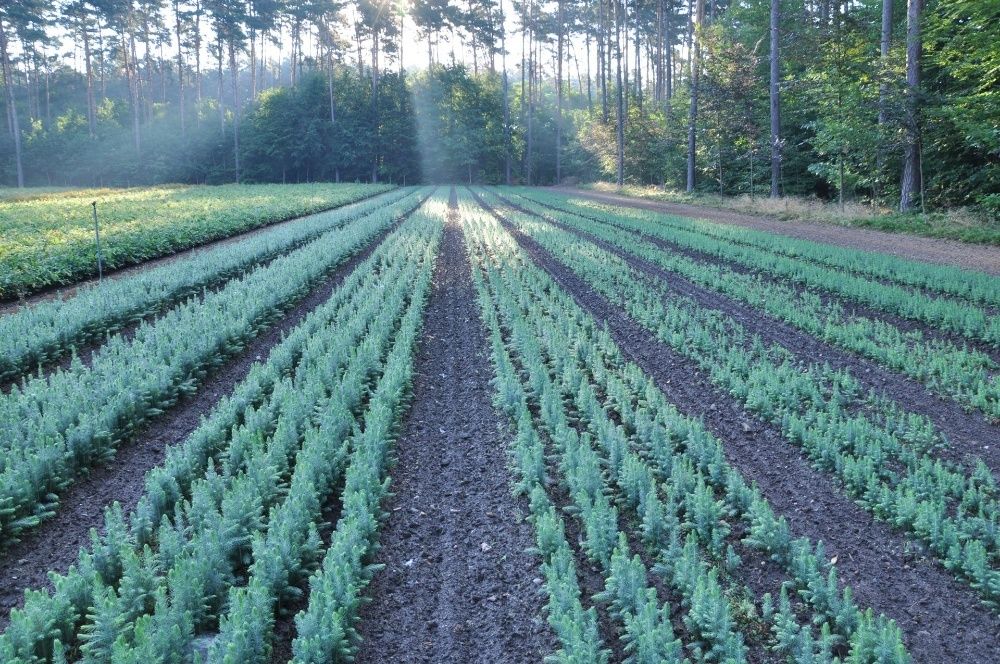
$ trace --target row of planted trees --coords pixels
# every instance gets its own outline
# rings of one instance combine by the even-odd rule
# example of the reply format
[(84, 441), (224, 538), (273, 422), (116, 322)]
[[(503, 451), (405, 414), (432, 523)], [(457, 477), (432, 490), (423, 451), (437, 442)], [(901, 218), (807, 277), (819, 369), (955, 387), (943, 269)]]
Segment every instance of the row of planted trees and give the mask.
[[(907, 209), (922, 203), (999, 205), (1000, 169), (998, 51), (1000, 8), (973, 0), (447, 0), (383, 1), (183, 0), (9, 0), (0, 9), (8, 135), (8, 180), (36, 182), (61, 176), (38, 171), (39, 151), (72, 142), (72, 149), (162, 167), (153, 171), (175, 179), (288, 178), (289, 167), (260, 168), (259, 136), (249, 137), (247, 124), (294, 98), (298, 116), (282, 115), (290, 127), (323, 120), (330, 167), (309, 169), (308, 177), (419, 177), (544, 183), (599, 178), (732, 193), (815, 194), (829, 198), (862, 198)], [(317, 72), (325, 76), (326, 96), (263, 93), (274, 88), (296, 90)], [(178, 151), (197, 155), (209, 168), (168, 167)], [(70, 37), (75, 48), (71, 59), (55, 56), (57, 37)], [(350, 69), (358, 94), (338, 94), (338, 89)], [(276, 148), (275, 163), (288, 162), (287, 150)], [(364, 135), (371, 151), (350, 143)], [(431, 73), (412, 75), (415, 61)], [(396, 129), (414, 128), (405, 142)], [(85, 119), (88, 142), (78, 136)], [(397, 87), (380, 94), (384, 80)], [(131, 145), (120, 144), (126, 128)]]

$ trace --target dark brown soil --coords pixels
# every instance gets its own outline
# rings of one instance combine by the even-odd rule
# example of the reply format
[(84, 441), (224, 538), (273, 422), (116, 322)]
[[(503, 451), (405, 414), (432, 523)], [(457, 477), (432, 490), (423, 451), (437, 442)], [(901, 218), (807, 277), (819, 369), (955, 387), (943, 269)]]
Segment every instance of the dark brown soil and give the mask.
[(703, 206), (645, 200), (623, 195), (568, 188), (560, 189), (573, 195), (615, 205), (626, 205), (674, 215), (710, 220), (833, 245), (894, 255), (904, 258), (981, 271), (1000, 276), (1000, 249), (991, 246), (970, 244), (949, 240), (803, 221), (786, 221)]
[[(546, 217), (546, 222), (594, 244), (624, 260), (635, 269), (657, 278), (670, 289), (695, 300), (703, 307), (719, 310), (740, 324), (752, 335), (758, 335), (764, 340), (781, 346), (805, 361), (826, 363), (835, 369), (847, 371), (867, 388), (889, 396), (910, 411), (926, 415), (949, 441), (950, 447), (933, 451), (937, 456), (973, 466), (973, 458), (980, 458), (995, 472), (1000, 472), (1000, 446), (994, 443), (1000, 436), (1000, 428), (976, 414), (970, 414), (954, 401), (934, 393), (922, 384), (862, 356), (840, 349), (755, 308), (691, 282), (679, 275), (667, 272), (658, 266), (635, 256), (590, 234)], [(514, 204), (515, 208), (534, 214)]]
[(369, 256), (402, 221), (398, 221), (334, 271), (292, 309), (204, 382), (193, 396), (179, 400), (175, 407), (151, 422), (128, 444), (120, 446), (112, 463), (92, 470), (88, 476), (78, 479), (61, 497), (57, 515), (21, 535), (21, 541), (0, 552), (0, 630), (6, 627), (10, 610), (22, 605), (24, 589), (52, 588), (47, 572), (64, 573), (76, 560), (80, 548), (88, 544), (90, 528), (103, 529), (103, 510), (117, 500), (126, 513), (132, 510), (142, 494), (146, 472), (163, 461), (167, 447), (180, 442), (198, 426), (201, 418), (209, 413), (218, 401), (244, 379), (255, 362), (266, 360), (268, 353), (313, 310), (328, 300), (333, 291), (357, 266)]
[[(320, 211), (272, 222), (246, 231), (208, 242), (161, 257), (147, 260), (140, 263), (111, 270), (104, 269), (103, 279), (116, 279), (172, 262), (198, 252), (247, 239), (278, 226), (291, 223), (338, 208), (346, 208), (374, 197), (392, 192), (389, 191), (364, 197), (354, 202)], [(10, 298), (0, 300), (0, 315), (14, 312), (23, 306), (50, 299), (68, 299), (76, 294), (79, 288), (99, 283), (95, 277), (73, 283), (48, 287), (25, 297), (16, 299)]]
[(486, 332), (480, 320), (459, 220), (453, 217), (446, 226), (426, 315), (423, 337), (417, 360), (413, 404), (397, 447), (397, 464), (392, 472), (393, 494), (376, 561), (385, 565), (368, 588), (371, 601), (362, 612), (360, 662), (539, 662), (552, 648), (552, 639), (543, 618), (539, 563), (524, 551), (534, 543), (530, 525), (521, 519), (527, 508), (512, 497), (506, 443), (499, 431), (500, 418), (491, 404), (491, 375)]
[(983, 605), (968, 586), (960, 583), (921, 552), (921, 548), (844, 497), (830, 477), (815, 470), (775, 428), (743, 410), (728, 394), (714, 386), (693, 362), (677, 354), (596, 292), (535, 242), (505, 221), (505, 225), (536, 263), (544, 269), (596, 319), (606, 325), (622, 352), (654, 379), (669, 401), (687, 416), (703, 418), (710, 431), (724, 443), (728, 461), (746, 477), (754, 480), (777, 514), (787, 517), (793, 536), (805, 536), (824, 543), (828, 556), (836, 558), (841, 580), (851, 587), (857, 602), (898, 621), (915, 662), (995, 662), (1000, 648), (1000, 618)]

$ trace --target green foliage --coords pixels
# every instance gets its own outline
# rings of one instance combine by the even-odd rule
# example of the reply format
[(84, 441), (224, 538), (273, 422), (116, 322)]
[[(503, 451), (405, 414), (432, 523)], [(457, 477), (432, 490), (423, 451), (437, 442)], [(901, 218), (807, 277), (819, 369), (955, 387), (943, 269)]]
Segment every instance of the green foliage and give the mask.
[[(835, 371), (816, 362), (802, 362), (781, 345), (763, 343), (734, 319), (671, 291), (663, 282), (630, 266), (622, 257), (528, 213), (509, 212), (512, 221), (614, 304), (621, 307), (663, 342), (698, 363), (714, 381), (750, 410), (780, 429), (787, 440), (800, 447), (816, 466), (839, 477), (847, 493), (880, 518), (904, 529), (929, 546), (941, 562), (972, 585), (989, 604), (1000, 600), (995, 594), (997, 571), (984, 565), (985, 560), (996, 560), (1000, 546), (996, 536), (1000, 510), (995, 480), (977, 464), (975, 469), (936, 457), (935, 448), (945, 443), (926, 417), (911, 413), (889, 400), (865, 393), (847, 370)], [(830, 588), (821, 588), (822, 578), (812, 574), (812, 580), (804, 579), (830, 618), (852, 621), (853, 610), (842, 611)], [(955, 303), (951, 299), (928, 304), (940, 315)]]
[[(857, 628), (859, 611), (824, 559), (822, 548), (803, 540), (791, 541), (787, 526), (726, 462), (722, 447), (697, 421), (681, 416), (664, 398), (648, 376), (622, 358), (610, 337), (516, 247), (509, 236), (481, 213), (469, 211), (472, 252), (486, 275), (480, 298), (486, 320), (494, 319), (493, 351), (508, 353), (517, 360), (497, 361), (499, 384), (498, 400), (510, 414), (512, 405), (532, 400), (548, 437), (573, 504), (567, 511), (578, 519), (585, 534), (601, 525), (587, 504), (599, 493), (616, 497), (622, 519), (641, 520), (642, 542), (657, 559), (655, 570), (665, 577), (683, 608), (684, 649), (710, 661), (740, 661), (746, 656), (741, 630), (735, 620), (728, 593), (729, 573), (737, 572), (742, 562), (731, 546), (722, 546), (733, 519), (741, 519), (752, 533), (743, 543), (769, 554), (787, 570), (794, 587), (812, 611), (812, 622), (821, 626), (823, 649), (849, 640)], [(600, 563), (608, 581), (598, 600), (612, 603), (634, 658), (647, 651), (649, 633), (667, 634), (667, 616), (648, 593), (645, 566), (631, 552), (620, 532), (607, 528), (617, 538), (609, 560), (583, 542), (589, 556)], [(545, 243), (523, 216), (504, 208), (504, 215)], [(900, 636), (890, 631), (879, 632), (887, 640), (878, 646), (898, 650)], [(588, 470), (593, 453), (604, 466), (604, 479)], [(663, 635), (656, 643), (669, 646), (673, 639)]]
[(417, 122), (416, 127), (422, 170), (425, 179), (432, 182), (494, 182), (502, 180), (504, 168), (503, 91), (499, 76), (473, 76), (463, 67), (444, 67), (436, 66), (415, 76), (411, 84)]
[(39, 365), (46, 365), (66, 354), (75, 345), (101, 338), (123, 326), (164, 310), (190, 296), (244, 274), (252, 269), (299, 247), (329, 230), (342, 226), (413, 193), (406, 190), (397, 191), (314, 216), (302, 222), (265, 230), (238, 243), (221, 245), (190, 256), (171, 261), (168, 265), (149, 268), (125, 279), (110, 280), (99, 286), (79, 287), (72, 298), (44, 300), (30, 306), (24, 306), (0, 319), (0, 380), (15, 380)]
[[(996, 364), (987, 353), (926, 335), (919, 330), (905, 331), (878, 318), (852, 314), (823, 297), (823, 292), (833, 290), (894, 312), (909, 311), (912, 318), (958, 321), (979, 321), (985, 333), (998, 322), (981, 304), (996, 304), (995, 277), (897, 260), (864, 260), (864, 253), (848, 250), (833, 250), (813, 243), (783, 239), (769, 234), (727, 229), (715, 224), (581, 202), (566, 198), (519, 190), (519, 200), (535, 213), (586, 232), (659, 267), (765, 311), (814, 336), (873, 359), (922, 382), (942, 394), (994, 417), (1000, 417), (1000, 382), (995, 375)], [(683, 254), (674, 247), (701, 252), (811, 285), (807, 290), (727, 266), (724, 262), (713, 266)], [(921, 294), (919, 303), (909, 286), (961, 297), (957, 301)], [(852, 289), (842, 282), (850, 280)]]
[(91, 201), (98, 203), (104, 270), (128, 266), (279, 221), (334, 208), (383, 191), (386, 187), (365, 187), (357, 185), (310, 185), (294, 187), (250, 186), (198, 187), (174, 185), (122, 190), (80, 190), (19, 199), (0, 200), (0, 227), (4, 228), (0, 250), (0, 299), (7, 299), (96, 276), (97, 261)]
[[(408, 374), (412, 347), (429, 281), (444, 212), (416, 213), (347, 278), (327, 302), (308, 315), (236, 388), (184, 442), (168, 450), (166, 462), (146, 476), (146, 489), (127, 525), (118, 508), (107, 513), (105, 535), (94, 534), (90, 551), (81, 551), (79, 565), (63, 576), (54, 576), (55, 592), (28, 593), (24, 609), (12, 612), (11, 625), (0, 639), (0, 652), (9, 662), (50, 652), (55, 639), (73, 647), (84, 645), (92, 660), (104, 659), (109, 651), (115, 661), (185, 661), (195, 636), (223, 623), (218, 647), (254, 658), (269, 647), (269, 630), (276, 602), (295, 598), (299, 582), (318, 564), (320, 543), (313, 523), (320, 519), (319, 507), (343, 475), (350, 437), (358, 435), (353, 413), (369, 417), (365, 440), (392, 442), (391, 428), (376, 423), (397, 417)], [(385, 396), (367, 400), (369, 384), (386, 381)], [(238, 578), (250, 575), (247, 590), (232, 590)], [(247, 620), (257, 621), (252, 631), (238, 629)]]
[[(27, 380), (0, 399), (0, 430), (3, 434), (2, 449), (7, 452), (0, 467), (0, 487), (11, 500), (8, 514), (2, 515), (0, 536), (8, 540), (46, 514), (57, 494), (81, 471), (112, 456), (114, 448), (144, 421), (171, 406), (180, 395), (193, 393), (206, 370), (240, 349), (261, 330), (269, 326), (279, 311), (291, 307), (317, 282), (419, 203), (415, 194), (385, 208), (378, 208), (354, 224), (330, 230), (302, 247), (227, 283), (224, 288), (184, 303), (157, 320), (139, 326), (131, 338), (111, 337), (86, 367), (78, 359), (66, 370)], [(192, 338), (191, 330), (207, 331)]]

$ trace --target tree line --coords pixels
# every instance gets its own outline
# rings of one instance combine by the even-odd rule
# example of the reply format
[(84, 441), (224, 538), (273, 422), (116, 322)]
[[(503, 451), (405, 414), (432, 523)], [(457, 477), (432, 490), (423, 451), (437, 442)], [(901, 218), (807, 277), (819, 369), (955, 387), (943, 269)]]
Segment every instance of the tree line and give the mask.
[(356, 180), (520, 182), (534, 184), (600, 179), (751, 196), (813, 195), (832, 200), (862, 200), (907, 210), (966, 204), (1000, 211), (1000, 3), (969, 0), (354, 0), (7, 0), (0, 8), (0, 49), (7, 129), (0, 141), (0, 180), (12, 184), (133, 184), (163, 182)]

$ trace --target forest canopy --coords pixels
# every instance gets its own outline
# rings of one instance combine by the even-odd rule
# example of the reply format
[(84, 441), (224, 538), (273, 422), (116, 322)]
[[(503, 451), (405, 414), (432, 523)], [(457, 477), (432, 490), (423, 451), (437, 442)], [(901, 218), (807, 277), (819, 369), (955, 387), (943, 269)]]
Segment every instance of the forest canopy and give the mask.
[(6, 122), (0, 140), (0, 185), (111, 186), (165, 183), (353, 181), (522, 183), (535, 184), (603, 180), (736, 195), (802, 195), (862, 201), (905, 210), (973, 206), (992, 214), (1000, 212), (1000, 3), (971, 0), (552, 0), (545, 2), (434, 0), (6, 0), (0, 7), (0, 53)]

